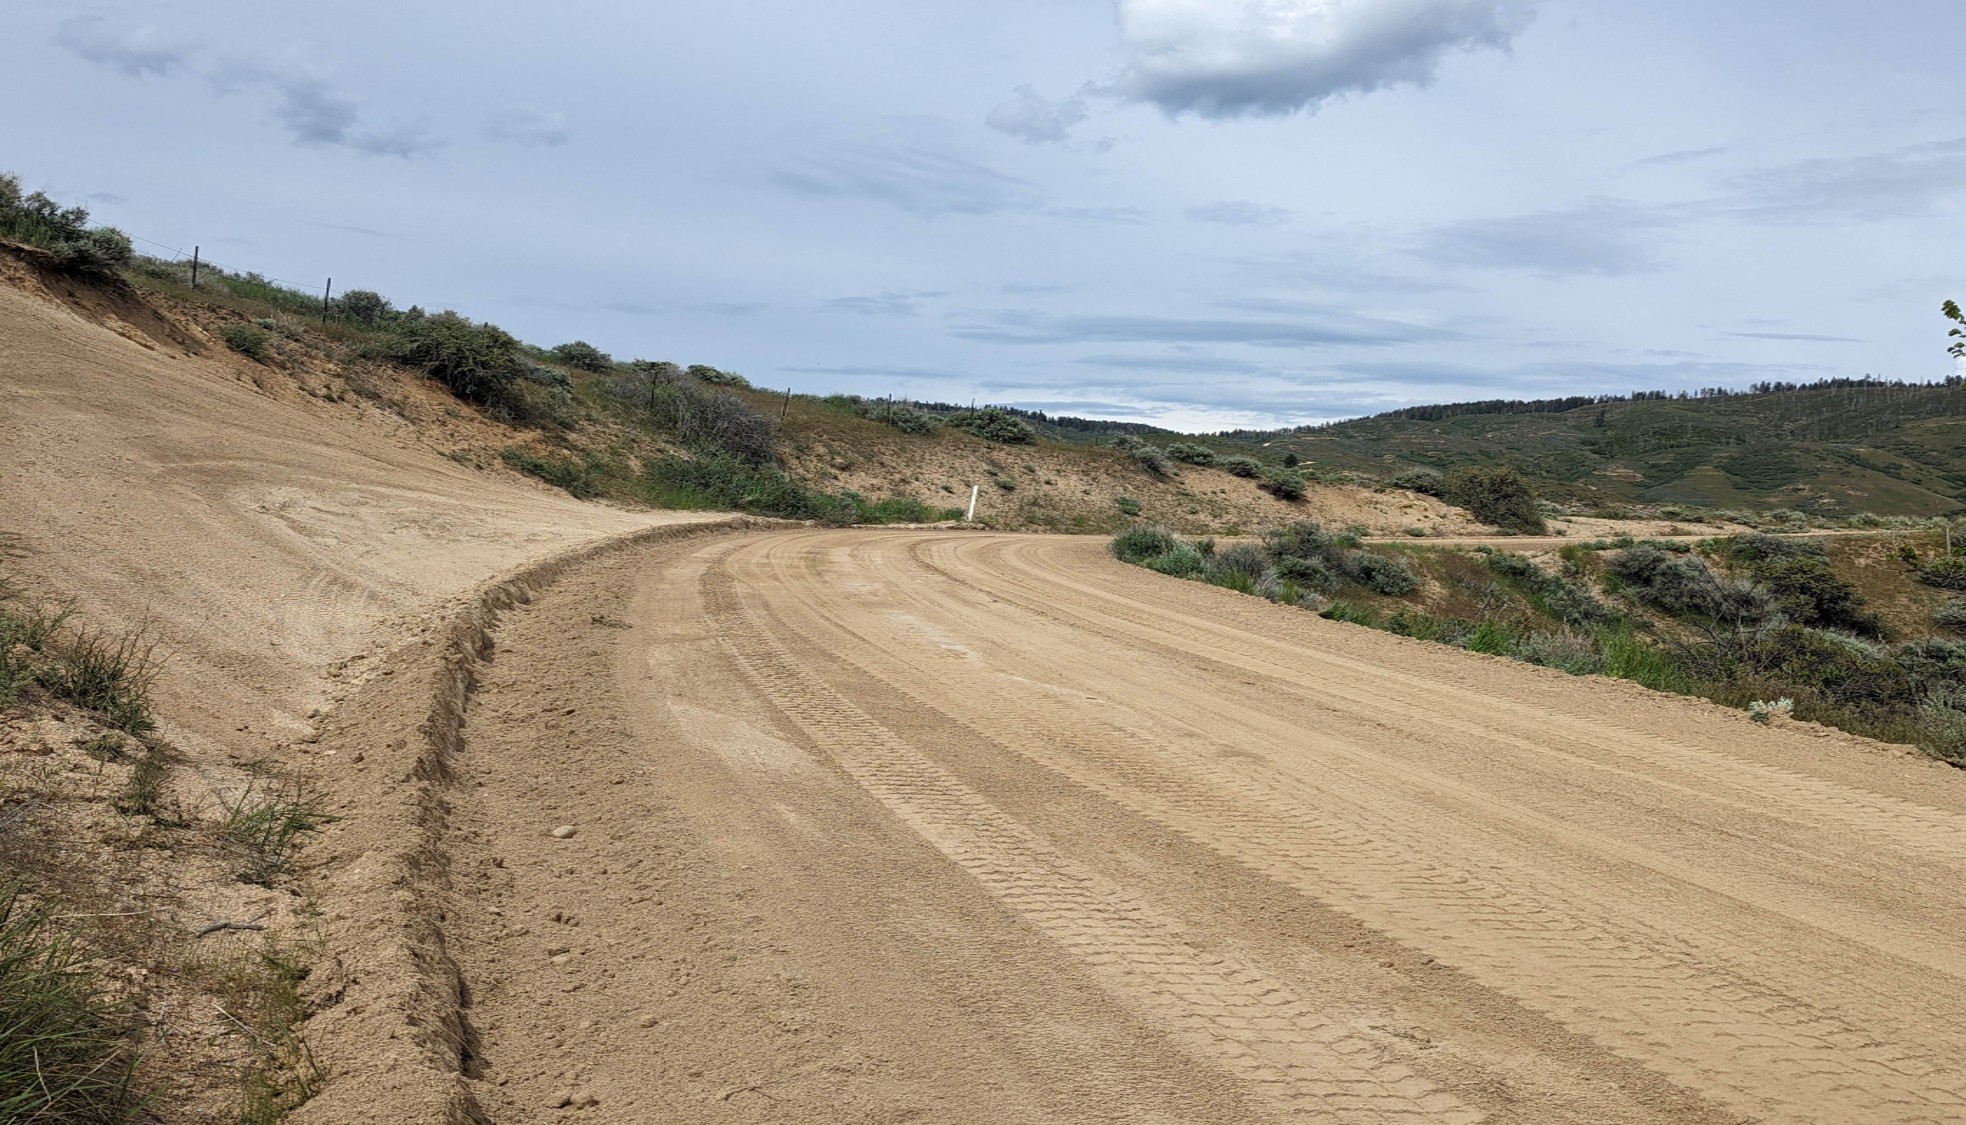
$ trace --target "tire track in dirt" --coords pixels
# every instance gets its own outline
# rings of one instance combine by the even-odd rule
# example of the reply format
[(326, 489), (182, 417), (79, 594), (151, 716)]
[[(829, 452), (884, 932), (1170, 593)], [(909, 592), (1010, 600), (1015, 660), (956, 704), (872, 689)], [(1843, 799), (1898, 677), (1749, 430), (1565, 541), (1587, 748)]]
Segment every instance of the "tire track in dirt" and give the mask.
[(1479, 1121), (1483, 1117), (1399, 1064), (1382, 1060), (1375, 1045), (1347, 1029), (1321, 1019), (1314, 1005), (1247, 965), (1200, 953), (1179, 939), (1180, 928), (1122, 889), (1072, 863), (797, 665), (745, 601), (727, 568), (706, 574), (703, 595), (734, 656), (752, 681), (784, 714), (816, 740), (864, 788), (1014, 910), (1082, 961), (1128, 1002), (1158, 1017), (1190, 1049), (1252, 1083), (1294, 1119), (1328, 1118), (1334, 1111), (1347, 1121)]
[[(1383, 841), (1439, 839), (1410, 822), (1360, 820), (1367, 803), (1350, 802), (1343, 825), (1312, 816), (1288, 795), (1290, 778), (1222, 769), (1219, 758), (1200, 759), (1162, 742), (1151, 746), (1153, 758), (1180, 768), (1150, 769), (1112, 748), (1127, 745), (1138, 732), (1085, 722), (1082, 707), (1065, 706), (1053, 693), (1021, 692), (1014, 709), (1032, 736), (1019, 740), (1016, 751), (1312, 894), (1349, 890), (1352, 909), (1453, 958), (1556, 1017), (1589, 1026), (1618, 1046), (1749, 1109), (1794, 1118), (1938, 1119), (1950, 1115), (1960, 1076), (1927, 1050), (1873, 1041), (1869, 1032), (1713, 960), (1713, 950), (1765, 936), (1716, 925), (1692, 945), (1630, 917), (1584, 917), (1575, 894), (1559, 904), (1517, 894), (1459, 868), (1433, 866)], [(863, 612), (859, 636), (831, 647), (901, 690), (920, 696), (933, 665), (902, 662), (881, 666), (882, 640)], [(1731, 1074), (1784, 1074), (1780, 1088), (1729, 1090)], [(798, 560), (812, 585), (813, 554), (803, 545), (781, 542), (760, 548)], [(932, 601), (922, 588), (892, 574), (881, 589)], [(972, 686), (925, 702), (945, 708), (976, 695)], [(1245, 709), (1245, 733), (1276, 735)], [(1500, 877), (1535, 888), (1534, 873), (1503, 870)], [(1836, 977), (1832, 966), (1812, 958), (1818, 984)], [(989, 716), (958, 708), (954, 717), (975, 727)], [(1051, 610), (1063, 599), (1038, 597), (1022, 609)], [(1031, 679), (1054, 684), (1063, 670), (1053, 666)], [(969, 563), (971, 573), (998, 578), (1002, 571)], [(1681, 1025), (1666, 1043), (1658, 1032), (1676, 1020)], [(1832, 815), (1860, 800), (1826, 802)], [(1901, 989), (1900, 1001), (1931, 1014)], [(1847, 993), (1829, 992), (1831, 1002), (1857, 1000)], [(984, 597), (997, 598), (1002, 583), (992, 581)]]

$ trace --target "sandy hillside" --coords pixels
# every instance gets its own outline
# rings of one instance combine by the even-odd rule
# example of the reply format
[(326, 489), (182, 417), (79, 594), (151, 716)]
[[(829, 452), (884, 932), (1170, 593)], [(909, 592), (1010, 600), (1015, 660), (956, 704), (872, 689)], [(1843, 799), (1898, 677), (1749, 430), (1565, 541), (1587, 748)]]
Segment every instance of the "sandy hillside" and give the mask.
[(46, 593), (77, 598), (90, 613), (115, 624), (149, 621), (168, 658), (158, 698), (175, 737), (262, 752), (268, 735), (300, 735), (308, 712), (325, 703), (332, 666), (398, 636), (384, 622), (424, 610), (520, 563), (559, 548), (675, 518), (590, 505), (509, 474), (486, 475), (446, 459), (402, 419), (354, 399), (327, 401), (233, 353), (195, 327), (153, 314), (147, 304), (41, 279), (18, 262), (0, 259), (0, 432), (8, 435), (0, 479), (0, 530), (11, 539), (15, 568)]

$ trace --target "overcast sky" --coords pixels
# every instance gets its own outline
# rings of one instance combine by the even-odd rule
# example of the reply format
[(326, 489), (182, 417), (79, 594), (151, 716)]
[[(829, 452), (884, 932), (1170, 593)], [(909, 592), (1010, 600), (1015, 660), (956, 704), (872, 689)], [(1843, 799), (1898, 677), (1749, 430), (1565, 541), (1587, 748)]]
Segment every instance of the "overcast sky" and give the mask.
[(1966, 139), (1957, 1), (1305, 0), (680, 0), (272, 5), (234, 0), (15, 0), (0, 48), (0, 167), (145, 239), (302, 284), (376, 288), (400, 303), (454, 308), (545, 345), (582, 337), (615, 354), (729, 367), (764, 385), (1018, 405), (1198, 429), (1325, 420), (1417, 402), (1709, 386), (1868, 373), (1922, 380), (1951, 374), (1938, 302), (1966, 295)]

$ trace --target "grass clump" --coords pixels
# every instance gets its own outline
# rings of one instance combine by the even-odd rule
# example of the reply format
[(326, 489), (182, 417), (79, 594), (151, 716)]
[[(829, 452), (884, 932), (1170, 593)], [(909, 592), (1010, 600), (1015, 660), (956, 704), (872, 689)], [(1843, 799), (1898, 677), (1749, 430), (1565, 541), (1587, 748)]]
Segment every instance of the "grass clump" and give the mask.
[(296, 782), (264, 788), (256, 780), (233, 802), (226, 804), (220, 835), (238, 854), (241, 865), (237, 874), (242, 881), (268, 886), (289, 873), (300, 842), (333, 819), (317, 799)]
[(0, 1120), (55, 1125), (101, 1125), (139, 1120), (146, 1105), (135, 1084), (137, 1056), (122, 1006), (107, 998), (84, 951), (56, 930), (48, 916), (26, 904), (18, 887), (0, 887)]
[(1966, 598), (1951, 600), (1932, 612), (1932, 622), (1936, 627), (1959, 633), (1966, 633)]
[(265, 362), (269, 340), (268, 333), (261, 328), (251, 325), (236, 324), (226, 326), (220, 334), (230, 349), (258, 362)]
[(1115, 499), (1116, 506), (1123, 515), (1130, 517), (1136, 517), (1141, 514), (1142, 508), (1140, 504), (1136, 499), (1125, 496), (1120, 496)]

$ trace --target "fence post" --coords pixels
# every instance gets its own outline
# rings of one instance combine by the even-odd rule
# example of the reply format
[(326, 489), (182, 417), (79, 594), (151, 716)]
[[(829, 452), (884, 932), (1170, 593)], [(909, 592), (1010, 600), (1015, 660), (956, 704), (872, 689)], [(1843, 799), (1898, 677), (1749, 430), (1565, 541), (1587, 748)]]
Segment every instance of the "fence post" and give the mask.
[(198, 285), (198, 277), (200, 262), (200, 247), (194, 244), (194, 252), (191, 264), (190, 279), (190, 287), (196, 289)]
[(975, 513), (980, 489), (980, 485), (972, 484), (972, 493), (965, 522), (974, 522)]
[(324, 324), (329, 320), (332, 285), (332, 277), (327, 279), (324, 292), (321, 319)]
[(792, 388), (788, 386), (785, 396), (784, 402), (781, 409), (781, 425), (785, 422), (793, 392)]

